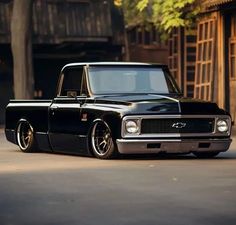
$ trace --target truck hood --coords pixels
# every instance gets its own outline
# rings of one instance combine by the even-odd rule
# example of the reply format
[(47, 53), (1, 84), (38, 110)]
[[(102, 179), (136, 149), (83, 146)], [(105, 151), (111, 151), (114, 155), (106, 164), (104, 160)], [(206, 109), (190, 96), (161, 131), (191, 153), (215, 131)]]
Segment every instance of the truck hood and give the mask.
[(108, 107), (120, 109), (128, 114), (184, 114), (186, 115), (197, 114), (214, 115), (219, 114), (225, 114), (225, 111), (218, 108), (217, 104), (215, 103), (192, 99), (193, 98), (185, 98), (178, 95), (174, 96), (170, 96), (154, 94), (147, 94), (127, 95), (121, 94), (123, 95), (115, 95), (103, 96), (95, 97), (95, 104), (101, 104)]

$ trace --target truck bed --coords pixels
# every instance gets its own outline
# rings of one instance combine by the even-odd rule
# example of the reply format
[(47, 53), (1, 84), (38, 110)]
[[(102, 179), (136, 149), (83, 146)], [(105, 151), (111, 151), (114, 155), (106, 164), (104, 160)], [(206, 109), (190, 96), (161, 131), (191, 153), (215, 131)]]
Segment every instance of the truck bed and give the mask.
[(31, 123), (36, 131), (39, 132), (47, 132), (48, 130), (48, 112), (49, 108), (52, 103), (52, 100), (10, 100), (10, 101), (6, 108), (6, 130), (15, 130), (19, 120), (21, 119), (25, 119)]

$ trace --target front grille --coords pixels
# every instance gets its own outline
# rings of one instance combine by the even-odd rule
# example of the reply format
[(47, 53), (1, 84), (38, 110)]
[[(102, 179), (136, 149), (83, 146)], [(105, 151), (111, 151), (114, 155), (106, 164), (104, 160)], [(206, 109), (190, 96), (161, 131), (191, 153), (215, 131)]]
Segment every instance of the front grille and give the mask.
[(147, 134), (166, 133), (212, 133), (214, 130), (214, 118), (168, 118), (166, 119), (162, 118), (160, 119), (142, 119), (141, 126), (141, 134)]

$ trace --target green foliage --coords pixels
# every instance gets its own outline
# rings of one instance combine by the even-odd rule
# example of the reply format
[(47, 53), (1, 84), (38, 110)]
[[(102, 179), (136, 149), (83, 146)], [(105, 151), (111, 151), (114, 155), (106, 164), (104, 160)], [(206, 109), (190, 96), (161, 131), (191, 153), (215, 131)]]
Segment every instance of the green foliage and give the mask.
[(149, 0), (140, 0), (137, 5), (137, 8), (141, 11), (142, 11), (148, 6), (149, 2)]
[(148, 9), (147, 7), (142, 10), (137, 6), (143, 1), (137, 0), (114, 0), (116, 6), (120, 7), (123, 9), (126, 25), (130, 26), (139, 24), (147, 24), (147, 22), (151, 22), (151, 15), (148, 11)]
[(113, 0), (119, 2), (124, 11), (125, 19), (127, 25), (132, 25), (143, 24), (152, 22), (160, 31), (164, 31), (169, 32), (174, 28), (179, 26), (190, 27), (200, 10), (199, 6), (195, 5), (197, 0), (122, 0)]

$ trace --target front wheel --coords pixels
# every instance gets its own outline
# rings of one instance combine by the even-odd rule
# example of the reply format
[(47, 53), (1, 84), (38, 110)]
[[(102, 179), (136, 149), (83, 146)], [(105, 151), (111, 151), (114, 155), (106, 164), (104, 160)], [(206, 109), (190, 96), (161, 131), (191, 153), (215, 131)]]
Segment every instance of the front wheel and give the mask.
[(115, 145), (113, 140), (111, 131), (109, 127), (105, 122), (99, 121), (100, 122), (96, 122), (93, 127), (91, 133), (91, 143), (93, 152), (96, 157), (100, 159), (108, 159), (113, 158), (118, 155), (117, 149)]
[(17, 128), (17, 143), (19, 147), (22, 152), (36, 152), (38, 148), (34, 137), (33, 129), (29, 122), (28, 122), (24, 120), (22, 122), (21, 120)]
[(196, 152), (192, 153), (198, 158), (200, 158), (204, 159), (205, 157), (205, 159), (209, 158), (213, 158), (219, 154), (221, 152)]

